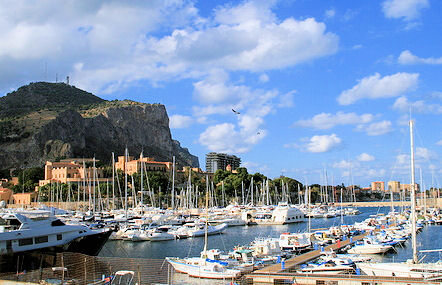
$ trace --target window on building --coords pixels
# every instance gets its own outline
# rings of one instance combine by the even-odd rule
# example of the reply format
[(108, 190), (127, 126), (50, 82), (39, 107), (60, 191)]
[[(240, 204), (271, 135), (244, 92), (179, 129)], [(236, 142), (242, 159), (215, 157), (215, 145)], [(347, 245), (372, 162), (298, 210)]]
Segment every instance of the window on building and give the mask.
[(57, 234), (57, 240), (62, 240), (62, 234)]

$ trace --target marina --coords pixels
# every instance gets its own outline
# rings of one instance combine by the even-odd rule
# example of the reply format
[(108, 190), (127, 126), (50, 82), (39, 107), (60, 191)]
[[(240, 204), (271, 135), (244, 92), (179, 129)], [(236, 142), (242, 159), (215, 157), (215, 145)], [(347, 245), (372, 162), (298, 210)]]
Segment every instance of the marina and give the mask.
[[(97, 258), (114, 265), (107, 269), (103, 268), (90, 277), (96, 280), (100, 279), (100, 272), (110, 275), (109, 268), (121, 268), (121, 270), (132, 270), (136, 279), (138, 274), (146, 280), (152, 280), (150, 276), (157, 276), (163, 283), (172, 284), (227, 284), (222, 281), (210, 280), (205, 281), (201, 278), (187, 277), (164, 264), (165, 258), (169, 256), (180, 256), (184, 258), (190, 256), (198, 256), (204, 248), (204, 237), (195, 237), (184, 239), (176, 239), (156, 242), (146, 241), (136, 242), (125, 240), (111, 240), (106, 243)], [(309, 284), (315, 280), (339, 280), (343, 284), (349, 280), (350, 276), (337, 278), (335, 274), (328, 276), (326, 272), (311, 277), (311, 273), (300, 273), (299, 270), (306, 264), (324, 255), (332, 249), (336, 252), (340, 249), (347, 248), (348, 244), (362, 240), (370, 233), (366, 232), (361, 234), (345, 238), (331, 244), (318, 245), (316, 251), (314, 248), (303, 254), (283, 258), (283, 260), (257, 269), (244, 274), (221, 278), (225, 280), (235, 280), (243, 284), (273, 284), (282, 280), (298, 280), (297, 282), (303, 284)], [(308, 231), (308, 223), (306, 218), (304, 222), (282, 225), (249, 225), (229, 227), (221, 234), (207, 236), (209, 248), (220, 248), (221, 252), (211, 258), (220, 258), (219, 254), (226, 254), (233, 248), (243, 248), (254, 241), (267, 238), (274, 239), (288, 232), (301, 233)], [(435, 224), (426, 224), (418, 235), (419, 249), (434, 250), (441, 243), (442, 227)], [(411, 247), (411, 240), (407, 239), (401, 246), (396, 246), (395, 250), (379, 255), (368, 255), (370, 262), (404, 262), (412, 256)], [(391, 210), (390, 206), (380, 208), (361, 208), (361, 215), (342, 216), (343, 225), (357, 224), (365, 220), (385, 217)], [(311, 233), (320, 232), (341, 226), (341, 216), (331, 218), (311, 218)], [(399, 275), (393, 278), (377, 276), (367, 278), (363, 272), (356, 275), (353, 267), (352, 282), (363, 282), (369, 280), (398, 283), (402, 282)], [(62, 266), (61, 259), (72, 275), (78, 274), (84, 277), (84, 270), (78, 272), (70, 266), (68, 262), (84, 262), (81, 256), (70, 255), (66, 253), (65, 257), (57, 260), (54, 266)], [(430, 252), (425, 253), (425, 262), (435, 262), (441, 259), (438, 251)], [(146, 275), (147, 272), (155, 272), (155, 267), (164, 272), (161, 278), (156, 275)], [(410, 284), (420, 284), (417, 279), (405, 279)], [(371, 234), (383, 229), (377, 228)], [(145, 272), (135, 273), (143, 268)], [(424, 284), (434, 284), (427, 280)], [(21, 273), (20, 278), (24, 278), (25, 274)], [(279, 256), (284, 252), (279, 251)], [(259, 262), (256, 257), (254, 262)]]
[(0, 0), (0, 285), (428, 285), (442, 285), (442, 86), (442, 41), (441, 0), (328, 1), (258, 0), (87, 1), (23, 1)]

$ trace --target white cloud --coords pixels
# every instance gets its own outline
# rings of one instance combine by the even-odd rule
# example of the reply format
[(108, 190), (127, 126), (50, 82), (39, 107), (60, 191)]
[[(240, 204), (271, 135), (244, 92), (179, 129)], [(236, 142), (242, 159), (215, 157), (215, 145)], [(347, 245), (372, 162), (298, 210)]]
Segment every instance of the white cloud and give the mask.
[(388, 133), (392, 131), (392, 123), (387, 120), (386, 120), (378, 122), (372, 123), (368, 125), (361, 125), (356, 128), (360, 131), (365, 131), (369, 136), (373, 136), (382, 135)]
[(357, 167), (358, 165), (357, 163), (346, 160), (342, 160), (338, 162), (335, 162), (332, 166), (335, 168), (345, 169), (349, 169)]
[(375, 159), (374, 156), (371, 155), (366, 153), (364, 153), (360, 154), (357, 158), (358, 160), (362, 162), (366, 162), (373, 161)]
[[(70, 75), (74, 84), (82, 87), (89, 86), (91, 91), (102, 90), (111, 85), (121, 84), (139, 79), (150, 68), (145, 59), (146, 55), (140, 54), (136, 48), (143, 40), (143, 36), (162, 28), (169, 28), (179, 25), (188, 25), (197, 15), (192, 3), (175, 1), (141, 2), (102, 2), (90, 1), (84, 2), (70, 1), (57, 6), (51, 1), (8, 1), (2, 4), (9, 9), (0, 9), (0, 59), (3, 63), (0, 67), (0, 90), (28, 81), (45, 80), (44, 67), (47, 63), (47, 80), (53, 80), (57, 72), (60, 78)], [(80, 69), (74, 67), (80, 61), (84, 66)], [(88, 75), (92, 75), (90, 82), (86, 79)], [(22, 70), (27, 70), (25, 77)]]
[(442, 140), (440, 140), (435, 144), (440, 145), (442, 146)]
[(359, 83), (350, 89), (343, 91), (337, 99), (340, 105), (349, 105), (354, 103), (359, 100), (367, 98), (368, 99), (373, 99), (395, 97), (399, 96), (408, 91), (413, 90), (417, 87), (419, 74), (415, 73), (397, 73), (392, 75), (381, 77), (380, 73), (375, 73), (374, 75), (366, 77), (360, 80)]
[(317, 153), (327, 152), (332, 150), (338, 147), (341, 143), (341, 139), (335, 134), (330, 134), (332, 135), (316, 135), (310, 138), (310, 140), (306, 146), (305, 147), (308, 152)]
[(417, 147), (415, 151), (415, 155), (416, 159), (420, 159), (427, 162), (431, 160), (437, 159), (437, 154), (433, 151), (423, 147)]
[(386, 18), (402, 18), (407, 21), (409, 21), (418, 18), (422, 9), (429, 7), (429, 3), (428, 0), (387, 0), (382, 3), (382, 9)]
[(243, 153), (249, 151), (252, 146), (257, 143), (266, 136), (266, 131), (261, 130), (257, 133), (255, 128), (260, 125), (261, 122), (257, 123), (253, 121), (257, 118), (245, 118), (239, 123), (240, 127), (239, 128), (230, 123), (225, 123), (209, 126), (204, 132), (200, 134), (199, 139), (200, 144), (201, 144), (211, 151), (231, 153)]
[(278, 107), (283, 108), (293, 107), (294, 103), (293, 101), (294, 99), (294, 95), (296, 92), (296, 90), (294, 90), (292, 91), (287, 93), (280, 96), (280, 101), (279, 99)]
[(405, 65), (420, 64), (424, 64), (437, 65), (442, 64), (442, 57), (436, 58), (431, 57), (427, 58), (421, 58), (417, 56), (412, 54), (409, 50), (405, 50), (399, 55), (398, 59), (398, 63)]
[(189, 116), (179, 115), (178, 114), (170, 116), (169, 121), (169, 125), (171, 129), (187, 128), (193, 123), (193, 119)]
[(194, 96), (201, 105), (195, 106), (193, 112), (196, 117), (203, 116), (207, 116), (217, 114), (233, 114), (232, 109), (238, 111), (243, 115), (248, 112), (252, 113), (256, 116), (261, 117), (265, 116), (271, 112), (275, 106), (274, 99), (280, 99), (285, 95), (281, 95), (275, 90), (270, 91), (259, 89), (253, 89), (245, 85), (238, 85), (231, 82), (227, 73), (221, 70), (211, 71), (209, 76), (202, 80), (194, 83)]
[(355, 172), (355, 176), (364, 177), (366, 177), (373, 178), (371, 177), (378, 178), (385, 176), (386, 172), (386, 170), (384, 169), (376, 169), (370, 168), (372, 169), (362, 169)]
[(241, 92), (241, 93), (245, 91), (243, 86), (226, 86), (225, 82), (229, 80), (229, 75), (223, 70), (218, 69), (216, 70), (212, 70), (209, 75), (203, 80), (194, 83), (194, 94), (198, 101), (205, 104), (216, 103), (222, 103), (231, 99), (234, 99), (235, 94)]
[(241, 163), (241, 166), (247, 168), (248, 172), (250, 173), (254, 173), (258, 172), (262, 174), (267, 175), (266, 173), (270, 172), (271, 169), (270, 168), (268, 165), (254, 162), (248, 161), (246, 161)]
[[(221, 116), (214, 117), (215, 121), (208, 126), (204, 132), (200, 134), (199, 142), (208, 149), (212, 151), (241, 153), (249, 151), (252, 147), (261, 141), (267, 134), (265, 127), (265, 117), (274, 112), (279, 108), (287, 107), (292, 104), (292, 92), (285, 94), (279, 94), (276, 90), (269, 91), (258, 89), (253, 89), (248, 86), (235, 84), (229, 81), (229, 78), (223, 73), (219, 77), (219, 72), (215, 72), (216, 76), (211, 75), (207, 78), (200, 81), (194, 84), (195, 90), (195, 96), (201, 104), (193, 107), (193, 113), (198, 122), (202, 116), (205, 122), (210, 121), (210, 116), (215, 115), (225, 115), (237, 122), (233, 123), (219, 123)], [(241, 114), (233, 113), (233, 109)], [(224, 138), (220, 140), (219, 134)]]
[[(438, 154), (435, 152), (429, 149), (422, 147), (417, 147), (415, 150), (415, 163), (424, 164), (428, 164), (428, 162), (433, 161), (438, 159)], [(396, 156), (396, 163), (398, 168), (400, 168), (409, 169), (410, 165), (410, 155), (408, 154), (400, 154)]]
[(396, 161), (397, 165), (406, 165), (410, 163), (410, 156), (406, 154), (400, 154), (396, 156)]
[(262, 83), (268, 82), (269, 80), (269, 76), (266, 74), (261, 74), (259, 77), (259, 81)]
[(429, 104), (422, 100), (420, 100), (413, 102), (409, 102), (407, 98), (404, 96), (400, 96), (402, 97), (397, 98), (394, 104), (393, 105), (393, 109), (398, 110), (402, 112), (409, 112), (411, 107), (411, 109), (412, 113), (422, 113), (427, 114), (431, 113), (436, 114), (442, 114), (442, 105), (438, 104)]
[(336, 12), (334, 8), (332, 8), (325, 11), (325, 17), (328, 18), (333, 18), (336, 14)]
[(296, 125), (309, 128), (320, 129), (324, 130), (332, 128), (338, 125), (366, 124), (373, 120), (373, 115), (366, 113), (367, 114), (358, 115), (355, 113), (351, 113), (337, 112), (336, 114), (326, 113), (321, 113), (316, 115), (310, 119), (296, 121), (295, 124)]
[[(172, 79), (198, 78), (212, 69), (259, 71), (284, 68), (335, 53), (338, 48), (338, 36), (326, 31), (326, 25), (311, 18), (299, 20), (292, 18), (279, 18), (272, 12), (274, 1), (246, 1), (236, 5), (230, 4), (216, 8), (210, 17), (201, 17), (191, 1), (182, 1), (99, 2), (89, 1), (85, 3), (73, 1), (58, 6), (50, 2), (8, 1), (8, 9), (0, 9), (0, 58), (2, 62), (0, 69), (0, 89), (9, 89), (11, 84), (28, 80), (44, 79), (44, 62), (48, 63), (48, 74), (60, 73), (61, 78), (69, 74), (75, 85), (93, 92), (111, 93), (143, 79), (155, 83)], [(80, 62), (84, 64), (80, 70), (73, 67)], [(26, 70), (29, 77), (23, 78), (22, 70)]]

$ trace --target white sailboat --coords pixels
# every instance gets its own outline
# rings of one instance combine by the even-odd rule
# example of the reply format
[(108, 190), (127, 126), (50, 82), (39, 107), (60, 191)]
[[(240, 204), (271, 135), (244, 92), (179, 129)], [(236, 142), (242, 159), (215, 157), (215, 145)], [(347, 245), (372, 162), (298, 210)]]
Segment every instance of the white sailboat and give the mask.
[(199, 257), (186, 258), (168, 257), (166, 259), (169, 264), (171, 264), (174, 269), (179, 272), (188, 274), (189, 276), (201, 278), (222, 279), (233, 279), (239, 277), (241, 274), (241, 270), (233, 269), (227, 267), (228, 263), (223, 261), (219, 260), (215, 254), (220, 251), (214, 250), (207, 250), (207, 239), (208, 235), (207, 231), (208, 227), (208, 179), (206, 178), (207, 187), (206, 196), (206, 210), (207, 214), (205, 224), (205, 239), (204, 248)]
[(375, 276), (389, 276), (408, 277), (430, 279), (442, 279), (442, 264), (440, 261), (436, 263), (418, 263), (416, 233), (416, 213), (415, 178), (414, 155), (413, 121), (411, 119), (409, 123), (410, 129), (411, 167), (411, 219), (412, 229), (411, 231), (412, 235), (413, 259), (403, 263), (362, 263), (357, 265), (365, 274)]

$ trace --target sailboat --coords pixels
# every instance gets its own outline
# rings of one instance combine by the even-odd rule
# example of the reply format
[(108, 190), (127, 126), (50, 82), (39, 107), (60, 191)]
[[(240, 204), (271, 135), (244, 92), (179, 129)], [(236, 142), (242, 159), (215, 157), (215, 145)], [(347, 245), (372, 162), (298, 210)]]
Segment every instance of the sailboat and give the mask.
[(166, 257), (166, 261), (178, 272), (185, 273), (192, 277), (218, 279), (233, 279), (238, 277), (242, 274), (240, 270), (228, 268), (228, 263), (219, 259), (219, 250), (214, 249), (210, 250), (207, 250), (208, 238), (208, 187), (208, 178), (206, 178), (206, 211), (204, 248), (199, 257), (182, 258), (172, 257)]
[(411, 215), (413, 255), (413, 259), (403, 263), (361, 263), (357, 265), (365, 274), (373, 276), (391, 276), (402, 277), (423, 278), (429, 280), (442, 279), (442, 264), (439, 260), (437, 263), (418, 263), (416, 233), (416, 210), (415, 177), (414, 154), (414, 146), (413, 125), (414, 123), (411, 119), (409, 123), (410, 128), (411, 168)]

